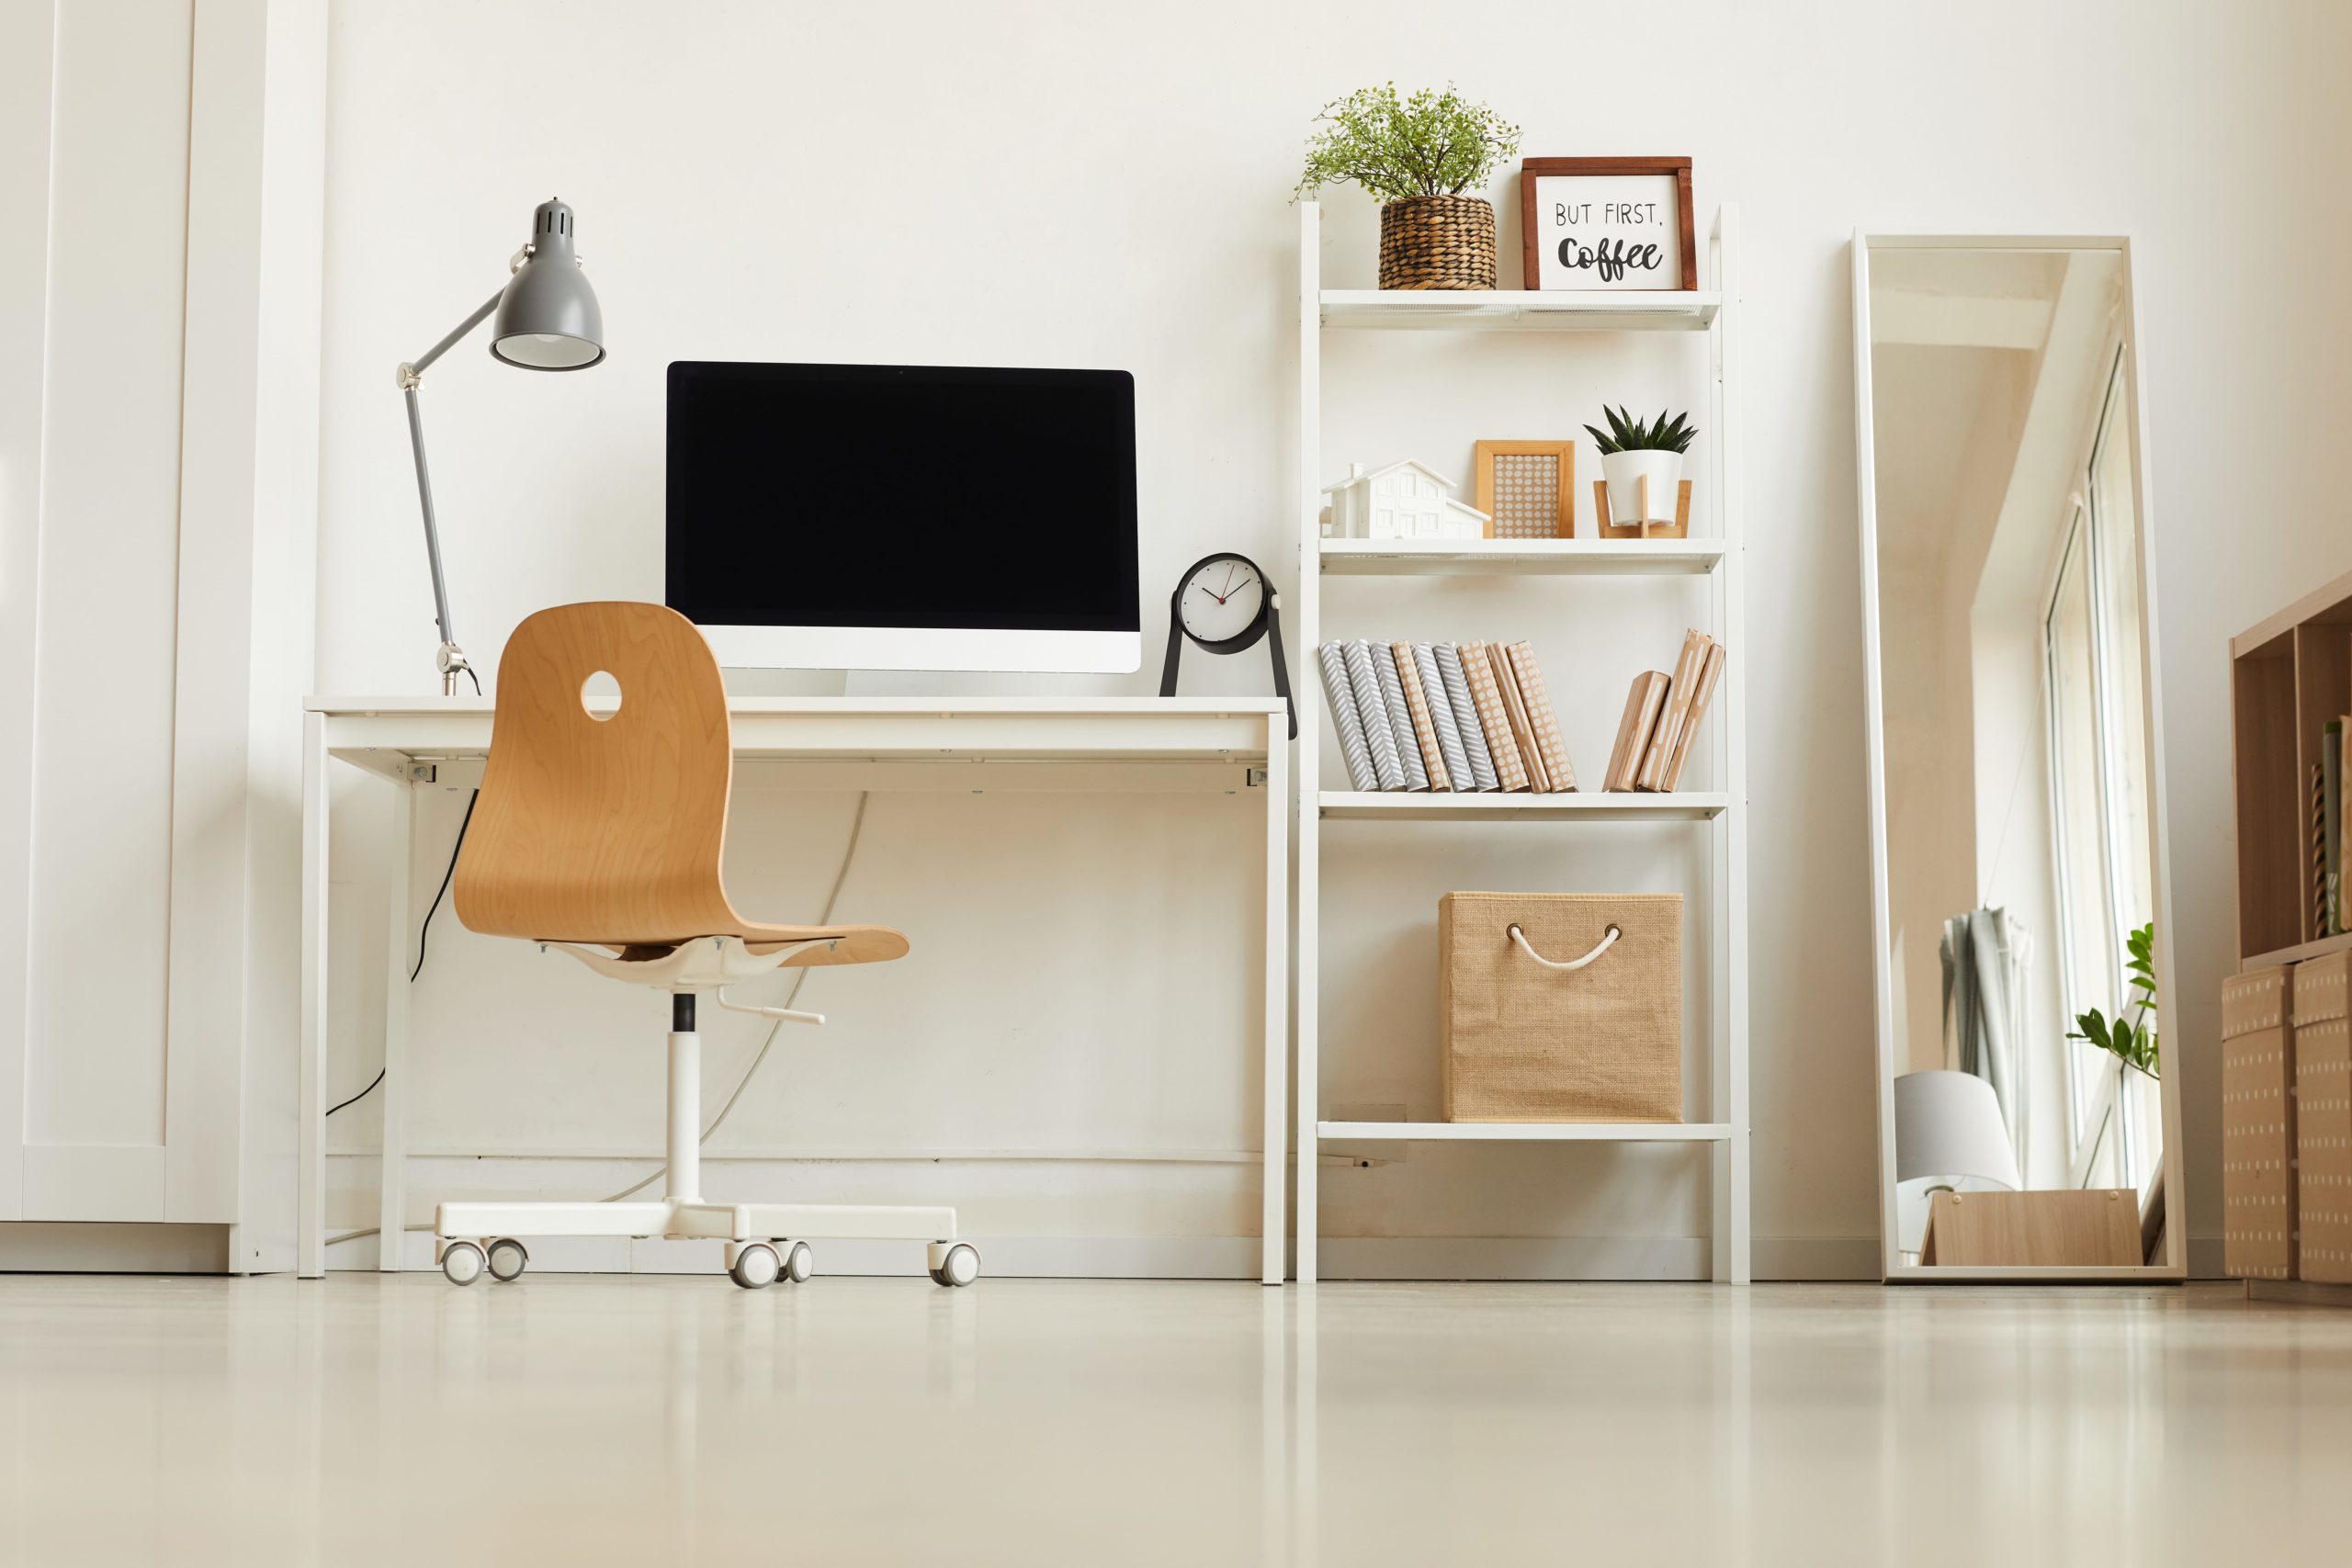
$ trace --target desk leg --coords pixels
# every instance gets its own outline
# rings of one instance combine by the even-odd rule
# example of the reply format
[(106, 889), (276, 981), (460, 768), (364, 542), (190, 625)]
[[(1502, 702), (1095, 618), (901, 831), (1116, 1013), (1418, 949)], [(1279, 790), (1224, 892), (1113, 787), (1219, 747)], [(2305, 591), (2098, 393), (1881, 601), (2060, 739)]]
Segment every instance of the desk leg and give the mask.
[(1265, 918), (1263, 1065), (1263, 1210), (1261, 1223), (1261, 1283), (1278, 1286), (1285, 1280), (1285, 1172), (1288, 1144), (1289, 1002), (1288, 859), (1289, 758), (1285, 715), (1276, 714), (1269, 717), (1265, 796)]
[(302, 760), (301, 931), (298, 1120), (297, 1269), (300, 1279), (320, 1279), (324, 1275), (324, 1135), (323, 1059), (327, 1032), (329, 795), (323, 715), (305, 715)]
[(380, 1110), (382, 1133), (379, 1185), (379, 1271), (398, 1273), (403, 1267), (405, 1210), (405, 1106), (410, 1003), (413, 845), (416, 792), (412, 784), (396, 784), (388, 840), (387, 959)]

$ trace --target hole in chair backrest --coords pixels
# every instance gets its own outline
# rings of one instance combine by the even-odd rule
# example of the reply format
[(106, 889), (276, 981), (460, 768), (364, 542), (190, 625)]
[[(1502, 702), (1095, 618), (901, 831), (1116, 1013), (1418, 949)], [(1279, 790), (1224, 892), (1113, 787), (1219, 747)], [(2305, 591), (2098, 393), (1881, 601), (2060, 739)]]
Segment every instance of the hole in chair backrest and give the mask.
[(601, 722), (608, 720), (617, 713), (623, 700), (621, 689), (616, 678), (609, 672), (600, 670), (590, 674), (582, 684), (581, 698), (583, 708), (592, 718)]

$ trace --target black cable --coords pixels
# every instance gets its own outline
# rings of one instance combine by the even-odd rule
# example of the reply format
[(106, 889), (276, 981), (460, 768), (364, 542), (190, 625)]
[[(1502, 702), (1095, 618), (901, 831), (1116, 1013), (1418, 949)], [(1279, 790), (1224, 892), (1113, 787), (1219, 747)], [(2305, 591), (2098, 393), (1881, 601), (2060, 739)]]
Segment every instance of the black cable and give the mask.
[[(426, 947), (431, 923), (453, 879), (454, 872), (479, 796), (478, 788), (470, 795), (443, 880), (420, 926), (417, 960), (409, 978), (413, 985), (424, 966)], [(330, 1116), (367, 1097), (382, 1082), (385, 1073), (380, 1066), (378, 1075), (364, 1089), (324, 1111), (324, 1116)]]
[(324, 1112), (324, 1116), (330, 1117), (341, 1110), (363, 1099), (380, 1084), (385, 1075), (385, 1069), (379, 1068), (379, 1074), (368, 1086), (356, 1094), (331, 1108)]
[(483, 695), (483, 690), (477, 672), (469, 665), (466, 671), (472, 684), (477, 696)]
[(470, 795), (443, 880), (420, 927), (418, 957), (409, 979), (413, 984), (421, 973), (425, 962), (425, 947), (432, 920), (449, 887), (454, 872), (479, 795), (478, 787)]

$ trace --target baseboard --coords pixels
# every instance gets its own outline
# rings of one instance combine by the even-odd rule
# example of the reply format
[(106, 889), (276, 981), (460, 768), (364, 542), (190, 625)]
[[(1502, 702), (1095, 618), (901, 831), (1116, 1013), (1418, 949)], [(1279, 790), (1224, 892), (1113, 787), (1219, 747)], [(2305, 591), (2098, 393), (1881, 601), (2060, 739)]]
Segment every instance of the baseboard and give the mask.
[[(1326, 1238), (1320, 1242), (1319, 1273), (1326, 1280), (1438, 1280), (1703, 1281), (1709, 1278), (1711, 1245), (1706, 1238)], [(1255, 1280), (1260, 1245), (1255, 1237), (975, 1236), (989, 1277)], [(531, 1243), (532, 1269), (544, 1272), (676, 1274), (718, 1273), (722, 1268), (723, 1243), (698, 1241), (550, 1238)], [(1760, 1238), (1752, 1244), (1753, 1275), (1758, 1281), (1878, 1280), (1876, 1238)], [(819, 1246), (820, 1272), (853, 1275), (918, 1275), (923, 1270), (923, 1250), (902, 1242), (827, 1241)], [(338, 1270), (373, 1270), (377, 1266), (376, 1238), (367, 1236), (334, 1247), (329, 1267)], [(405, 1236), (405, 1267), (424, 1271), (435, 1268), (432, 1237), (413, 1231)]]
[(180, 1274), (220, 1274), (229, 1271), (229, 1225), (195, 1224), (77, 1222), (0, 1222), (0, 1272), (107, 1272)]
[(2273, 1280), (2248, 1279), (2244, 1282), (2247, 1301), (2344, 1308), (2352, 1307), (2352, 1284), (2301, 1280)]

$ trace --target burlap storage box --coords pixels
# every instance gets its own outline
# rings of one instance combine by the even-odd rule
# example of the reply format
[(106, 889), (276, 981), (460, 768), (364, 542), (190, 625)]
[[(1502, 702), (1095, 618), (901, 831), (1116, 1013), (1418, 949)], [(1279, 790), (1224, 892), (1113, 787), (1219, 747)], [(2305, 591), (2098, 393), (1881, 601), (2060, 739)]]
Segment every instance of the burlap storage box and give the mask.
[(2224, 1230), (2224, 1273), (2233, 1277), (2282, 1280), (2296, 1278), (2295, 1101), (2290, 1094), (2291, 1024), (2289, 1010), (2289, 968), (2281, 965), (2224, 979), (2222, 986), (2222, 1080)]
[(1585, 895), (1457, 892), (1444, 895), (1439, 905), (1440, 997), (1444, 1118), (1451, 1122), (1681, 1121), (1681, 897), (1678, 895)]
[(2339, 953), (2295, 964), (2292, 972), (2290, 1021), (2295, 1085), (2293, 1130), (2296, 1151), (2296, 1277), (2311, 1280), (2352, 1284), (2352, 1016), (2347, 1016), (2347, 977), (2352, 977), (2352, 953)]

